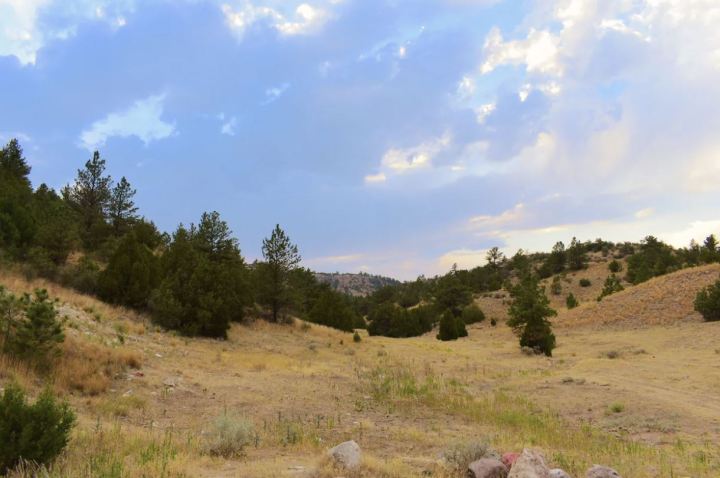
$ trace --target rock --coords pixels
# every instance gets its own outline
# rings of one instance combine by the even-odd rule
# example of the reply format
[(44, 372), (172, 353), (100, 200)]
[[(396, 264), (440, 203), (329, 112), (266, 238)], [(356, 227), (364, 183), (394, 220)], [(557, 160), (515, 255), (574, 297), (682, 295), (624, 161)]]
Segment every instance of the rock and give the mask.
[(358, 444), (353, 439), (342, 443), (332, 448), (327, 453), (336, 465), (348, 469), (354, 469), (360, 465), (361, 457), (361, 450)]
[(611, 468), (599, 465), (595, 465), (587, 471), (586, 478), (621, 478), (621, 476), (618, 472)]
[(564, 470), (555, 468), (557, 469), (554, 469), (550, 470), (550, 477), (553, 478), (571, 478)]
[(468, 466), (467, 475), (468, 478), (506, 478), (508, 475), (508, 468), (500, 460), (489, 458), (482, 458), (484, 459), (477, 460), (473, 462)]
[(543, 457), (538, 453), (529, 449), (525, 449), (512, 466), (509, 473), (508, 478), (550, 478), (550, 472), (544, 461)]
[(501, 461), (509, 470), (513, 467), (512, 466), (517, 459), (520, 455), (519, 453), (511, 452), (507, 452), (502, 455)]

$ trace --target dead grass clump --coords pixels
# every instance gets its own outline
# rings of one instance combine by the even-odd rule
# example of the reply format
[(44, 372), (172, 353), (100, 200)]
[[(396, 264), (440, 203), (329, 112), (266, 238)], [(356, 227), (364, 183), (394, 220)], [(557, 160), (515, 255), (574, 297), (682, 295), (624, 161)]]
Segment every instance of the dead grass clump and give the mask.
[(124, 372), (128, 368), (138, 368), (142, 365), (139, 353), (125, 349), (116, 349), (80, 340), (68, 336), (63, 345), (63, 352), (57, 363), (55, 373), (56, 385), (65, 390), (75, 390), (87, 395), (96, 395), (105, 391), (110, 385), (113, 379)]

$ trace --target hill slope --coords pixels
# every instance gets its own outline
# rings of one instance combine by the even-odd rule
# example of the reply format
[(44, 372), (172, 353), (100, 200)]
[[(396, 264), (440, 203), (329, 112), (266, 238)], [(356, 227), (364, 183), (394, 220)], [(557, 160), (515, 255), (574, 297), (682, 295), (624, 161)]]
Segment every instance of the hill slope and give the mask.
[(349, 273), (327, 273), (315, 272), (315, 276), (319, 282), (329, 284), (334, 290), (355, 296), (366, 296), (385, 286), (392, 285), (398, 285), (400, 281), (387, 277), (362, 273), (357, 274)]

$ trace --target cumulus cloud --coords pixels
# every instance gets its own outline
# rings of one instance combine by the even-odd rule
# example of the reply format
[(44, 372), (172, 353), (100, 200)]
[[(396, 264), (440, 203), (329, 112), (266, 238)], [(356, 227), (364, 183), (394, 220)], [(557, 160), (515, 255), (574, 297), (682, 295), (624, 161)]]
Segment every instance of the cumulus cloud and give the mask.
[(331, 19), (331, 13), (325, 8), (304, 3), (299, 4), (289, 14), (275, 8), (248, 1), (243, 1), (237, 7), (225, 2), (221, 7), (228, 25), (239, 38), (243, 37), (248, 28), (259, 22), (265, 22), (281, 34), (288, 36), (312, 34), (320, 30), (325, 23)]
[(265, 94), (265, 99), (263, 104), (269, 104), (277, 100), (287, 91), (290, 86), (290, 83), (283, 83), (283, 84), (266, 89)]
[(110, 137), (119, 137), (123, 138), (135, 136), (147, 145), (151, 142), (166, 138), (176, 133), (175, 125), (162, 120), (163, 106), (165, 99), (165, 94), (147, 97), (146, 99), (136, 101), (132, 106), (124, 110), (109, 114), (104, 118), (93, 123), (90, 128), (81, 133), (79, 142), (81, 146), (88, 150), (93, 150), (103, 146)]
[(447, 133), (440, 137), (431, 139), (416, 146), (408, 148), (390, 148), (384, 154), (381, 161), (380, 172), (365, 176), (366, 183), (371, 183), (384, 182), (390, 177), (418, 170), (428, 169), (432, 167), (432, 161), (434, 157), (448, 148), (451, 143), (451, 136)]

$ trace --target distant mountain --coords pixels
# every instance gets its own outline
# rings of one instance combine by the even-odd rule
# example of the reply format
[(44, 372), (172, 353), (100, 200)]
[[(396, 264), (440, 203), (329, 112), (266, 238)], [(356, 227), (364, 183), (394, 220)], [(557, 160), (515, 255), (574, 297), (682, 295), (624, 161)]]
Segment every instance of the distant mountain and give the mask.
[(319, 282), (329, 284), (334, 290), (355, 296), (366, 296), (371, 294), (382, 287), (390, 285), (397, 285), (401, 283), (398, 280), (382, 276), (372, 275), (365, 273), (327, 273), (315, 272), (315, 276)]

